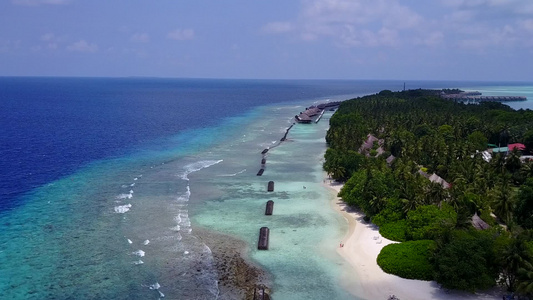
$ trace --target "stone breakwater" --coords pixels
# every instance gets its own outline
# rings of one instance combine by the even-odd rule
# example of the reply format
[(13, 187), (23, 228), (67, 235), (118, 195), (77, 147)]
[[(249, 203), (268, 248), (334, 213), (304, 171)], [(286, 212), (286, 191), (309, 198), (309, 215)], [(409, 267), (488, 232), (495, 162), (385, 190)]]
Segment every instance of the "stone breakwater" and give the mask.
[(270, 292), (269, 287), (271, 283), (270, 275), (247, 259), (246, 253), (247, 247), (245, 242), (227, 235), (200, 228), (195, 228), (195, 235), (200, 239), (211, 249), (218, 275), (219, 300), (249, 299), (253, 299), (254, 291), (255, 287), (265, 287), (265, 291)]

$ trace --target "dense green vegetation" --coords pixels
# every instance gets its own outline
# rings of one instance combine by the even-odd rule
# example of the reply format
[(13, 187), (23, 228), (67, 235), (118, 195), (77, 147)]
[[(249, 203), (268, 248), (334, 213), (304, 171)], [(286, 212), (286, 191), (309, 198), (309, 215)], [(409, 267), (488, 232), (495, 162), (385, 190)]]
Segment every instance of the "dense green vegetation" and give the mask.
[(378, 256), (377, 261), (378, 264), (385, 272), (395, 274), (404, 278), (412, 279), (433, 280), (435, 271), (433, 265), (428, 259), (435, 250), (436, 244), (433, 240), (421, 240), (419, 241), (412, 241), (396, 244), (391, 244), (384, 247)]
[[(533, 291), (532, 249), (529, 236), (533, 226), (533, 162), (522, 162), (518, 150), (504, 155), (496, 154), (488, 161), (481, 155), (488, 143), (503, 146), (512, 143), (524, 143), (529, 151), (533, 148), (533, 112), (529, 110), (516, 111), (500, 103), (484, 102), (478, 105), (468, 105), (439, 98), (440, 91), (413, 90), (401, 92), (382, 91), (378, 94), (345, 101), (332, 117), (326, 139), (329, 145), (325, 158), (324, 169), (335, 179), (346, 183), (339, 194), (348, 204), (360, 209), (366, 217), (380, 227), (380, 232), (384, 237), (404, 243), (386, 247), (380, 255), (380, 265), (384, 270), (407, 278), (434, 279), (444, 287), (472, 291), (489, 287), (498, 283), (506, 286), (508, 290), (530, 296)], [(471, 220), (475, 213), (491, 227), (484, 230), (474, 229)], [(431, 264), (431, 268), (407, 265), (412, 258)], [(433, 242), (423, 251), (414, 245)], [(375, 141), (364, 144), (370, 133), (375, 137)]]

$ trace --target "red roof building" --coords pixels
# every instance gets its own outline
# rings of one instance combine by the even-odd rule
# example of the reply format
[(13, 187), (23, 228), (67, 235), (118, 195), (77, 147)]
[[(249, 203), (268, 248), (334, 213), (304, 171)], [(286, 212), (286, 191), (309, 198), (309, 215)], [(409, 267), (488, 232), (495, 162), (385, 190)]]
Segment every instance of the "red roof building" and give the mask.
[(513, 151), (516, 147), (519, 151), (525, 150), (525, 148), (526, 148), (524, 144), (519, 143), (515, 143), (513, 144), (509, 144), (508, 147), (509, 151)]

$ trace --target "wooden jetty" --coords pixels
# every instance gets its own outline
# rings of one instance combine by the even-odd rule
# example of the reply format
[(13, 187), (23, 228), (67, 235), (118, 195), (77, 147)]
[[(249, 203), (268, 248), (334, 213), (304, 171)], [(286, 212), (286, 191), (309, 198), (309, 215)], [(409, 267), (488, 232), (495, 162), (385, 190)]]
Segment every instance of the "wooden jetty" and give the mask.
[(318, 108), (322, 110), (334, 108), (337, 108), (343, 102), (341, 101), (333, 101), (335, 102), (330, 102), (324, 103), (317, 105)]
[(269, 192), (273, 192), (274, 190), (274, 181), (269, 181), (268, 184), (267, 191)]
[(336, 108), (342, 103), (338, 101), (336, 102), (330, 102), (319, 104), (318, 106), (314, 106), (307, 108), (304, 112), (300, 112), (300, 114), (295, 116), (296, 121), (300, 123), (310, 123), (313, 121), (312, 117), (319, 115), (319, 117), (313, 122), (318, 123), (320, 120), (325, 110), (327, 109), (331, 110)]
[(473, 102), (473, 103), (489, 101), (499, 102), (522, 101), (526, 101), (528, 97), (520, 96), (483, 96), (478, 92), (463, 92), (465, 93), (453, 94), (449, 94), (441, 95), (441, 98), (450, 100), (468, 102)]
[(264, 168), (262, 168), (258, 171), (257, 176), (262, 176), (264, 172)]
[(269, 200), (266, 204), (265, 215), (271, 215), (273, 214), (274, 202), (275, 201)]
[(315, 124), (319, 122), (323, 116), (323, 115), (325, 111), (324, 109), (320, 114), (318, 118), (315, 120)]
[(259, 250), (268, 250), (269, 246), (269, 228), (267, 227), (261, 227), (259, 232), (258, 249)]

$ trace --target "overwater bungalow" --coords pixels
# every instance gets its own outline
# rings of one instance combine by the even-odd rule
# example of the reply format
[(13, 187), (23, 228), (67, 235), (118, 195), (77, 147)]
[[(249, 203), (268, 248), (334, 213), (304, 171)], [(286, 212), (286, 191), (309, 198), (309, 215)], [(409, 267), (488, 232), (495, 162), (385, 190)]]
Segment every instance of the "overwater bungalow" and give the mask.
[(300, 113), (300, 114), (295, 116), (295, 119), (300, 123), (311, 123), (312, 121), (311, 117), (304, 113)]

